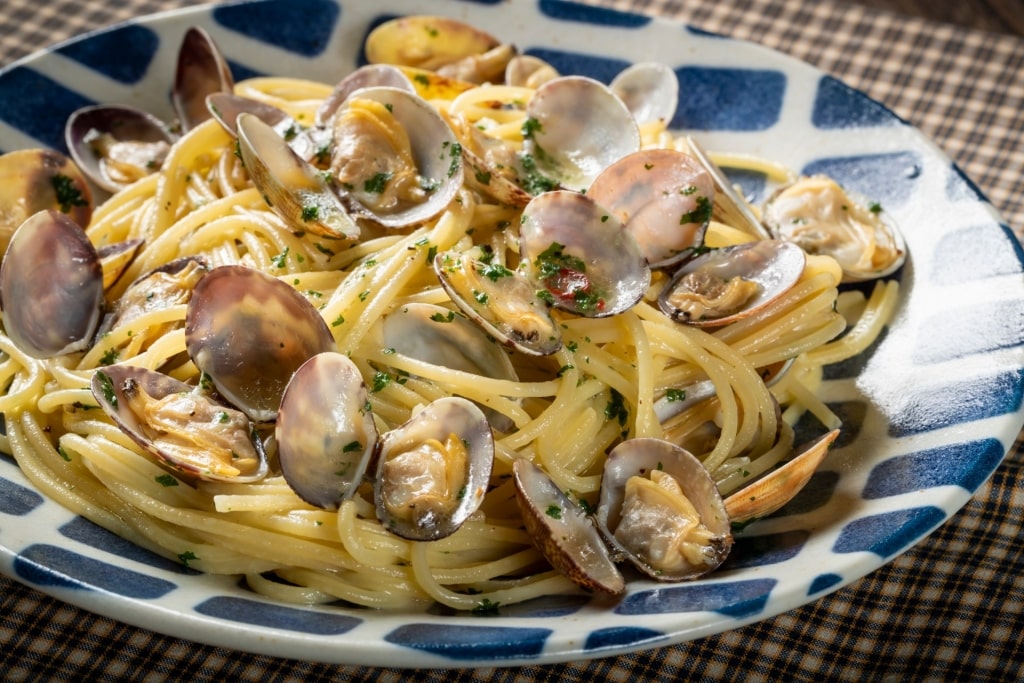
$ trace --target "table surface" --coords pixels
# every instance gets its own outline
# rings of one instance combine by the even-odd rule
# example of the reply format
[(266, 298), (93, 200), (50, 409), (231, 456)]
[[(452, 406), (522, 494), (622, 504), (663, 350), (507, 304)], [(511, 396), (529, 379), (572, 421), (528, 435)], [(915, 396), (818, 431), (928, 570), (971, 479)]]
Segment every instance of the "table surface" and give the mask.
[[(963, 509), (924, 541), (883, 568), (816, 602), (757, 624), (690, 643), (615, 658), (542, 667), (410, 672), (317, 664), (242, 653), (167, 637), (82, 611), (0, 576), (0, 669), (5, 680), (376, 681), (547, 681), (716, 679), (813, 681), (828, 680), (1013, 680), (1024, 660), (1024, 472), (1024, 444), (1019, 437), (1006, 461)], [(965, 3), (934, 3), (912, 0), (816, 1), (808, 0), (593, 0), (596, 4), (670, 18), (775, 48), (812, 64), (882, 102), (934, 140), (981, 187), (1019, 239), (1024, 239), (1024, 140), (1024, 20), (1020, 0), (975, 0)], [(56, 41), (135, 16), (198, 3), (192, 0), (5, 0), (0, 19), (0, 67)], [(876, 9), (882, 6), (962, 22), (957, 25)], [(954, 5), (977, 10), (966, 15)]]

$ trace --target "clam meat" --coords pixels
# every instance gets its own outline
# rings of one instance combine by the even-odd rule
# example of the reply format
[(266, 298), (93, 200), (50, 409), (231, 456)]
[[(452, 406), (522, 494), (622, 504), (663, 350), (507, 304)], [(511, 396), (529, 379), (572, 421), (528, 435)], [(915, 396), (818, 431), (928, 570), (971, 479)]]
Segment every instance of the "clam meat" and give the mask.
[(99, 405), (110, 418), (143, 449), (155, 457), (159, 464), (188, 480), (249, 482), (261, 480), (268, 471), (267, 459), (251, 422), (243, 413), (215, 401), (203, 391), (160, 373), (134, 366), (114, 365), (94, 371), (90, 388)]
[(487, 490), (494, 458), (493, 436), (485, 415), (474, 403), (459, 397), (445, 397), (431, 402), (401, 425), (383, 434), (378, 442), (375, 499), (377, 515), (384, 528), (404, 538), (420, 541), (438, 540), (454, 533), (479, 507)]
[(843, 269), (843, 282), (856, 282), (889, 275), (901, 266), (907, 255), (901, 235), (892, 221), (878, 203), (867, 203), (849, 193), (833, 179), (823, 175), (803, 177), (781, 189), (766, 201), (764, 209), (764, 222), (779, 239), (791, 240), (810, 254), (825, 254), (834, 257)]
[(669, 442), (652, 438), (638, 438), (622, 442), (611, 451), (605, 464), (596, 518), (599, 527), (615, 553), (627, 559), (645, 574), (662, 581), (679, 581), (698, 577), (718, 567), (728, 554), (733, 542), (729, 517), (714, 481), (699, 460), (687, 451)]

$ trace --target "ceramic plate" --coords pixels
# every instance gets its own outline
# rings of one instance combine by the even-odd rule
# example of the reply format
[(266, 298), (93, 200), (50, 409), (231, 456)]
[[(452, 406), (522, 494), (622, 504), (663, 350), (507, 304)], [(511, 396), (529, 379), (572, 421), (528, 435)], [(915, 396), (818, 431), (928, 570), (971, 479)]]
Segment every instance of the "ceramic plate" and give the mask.
[[(394, 614), (334, 605), (307, 609), (268, 603), (229, 579), (204, 576), (141, 551), (48, 501), (27, 482), (8, 455), (0, 456), (0, 568), (12, 577), (75, 605), (134, 625), (200, 642), (285, 657), (385, 666), (456, 667), (542, 663), (607, 656), (694, 639), (758, 621), (818, 599), (886, 563), (915, 544), (963, 506), (1001, 461), (1021, 427), (1024, 360), (1024, 285), (1021, 248), (977, 188), (924, 136), (864, 95), (802, 63), (769, 50), (665, 22), (552, 0), (524, 2), (431, 2), (431, 10), (468, 21), (553, 63), (561, 72), (586, 74), (606, 82), (632, 61), (659, 60), (675, 68), (683, 95), (672, 127), (694, 131), (710, 149), (760, 154), (806, 173), (825, 172), (889, 210), (905, 230), (911, 259), (901, 271), (902, 299), (890, 330), (861, 357), (829, 369), (822, 395), (846, 423), (842, 438), (806, 490), (782, 511), (743, 530), (726, 565), (707, 579), (676, 585), (633, 583), (627, 596), (610, 608), (576, 598), (541, 599), (485, 617), (432, 611)], [(36, 54), (0, 72), (0, 148), (63, 147), (60, 130), (72, 109), (96, 102), (135, 104), (169, 119), (168, 92), (178, 43), (189, 25), (204, 25), (228, 57), (236, 77), (281, 73), (334, 83), (360, 62), (362, 41), (370, 28), (388, 17), (419, 12), (420, 0), (266, 0), (162, 14), (101, 31)], [(754, 174), (734, 176), (754, 200), (764, 196), (765, 180)]]

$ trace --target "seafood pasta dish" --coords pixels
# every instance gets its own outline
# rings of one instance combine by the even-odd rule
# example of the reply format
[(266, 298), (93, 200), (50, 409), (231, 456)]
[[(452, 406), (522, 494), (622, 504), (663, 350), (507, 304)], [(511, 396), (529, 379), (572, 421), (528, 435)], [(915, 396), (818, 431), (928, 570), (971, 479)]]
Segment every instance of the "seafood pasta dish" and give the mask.
[[(595, 592), (616, 599), (631, 581), (683, 582), (713, 572), (729, 556), (735, 530), (781, 508), (804, 486), (843, 426), (817, 393), (825, 366), (860, 354), (880, 335), (899, 298), (895, 273), (906, 256), (901, 235), (882, 207), (823, 176), (800, 176), (769, 159), (717, 152), (668, 127), (679, 98), (677, 76), (660, 63), (635, 63), (607, 84), (557, 69), (472, 26), (439, 17), (411, 16), (380, 24), (366, 39), (367, 64), (331, 84), (276, 76), (235, 81), (210, 36), (195, 27), (184, 34), (173, 79), (174, 123), (113, 103), (77, 110), (66, 123), (67, 155), (37, 148), (0, 156), (0, 240), (5, 251), (0, 274), (3, 446), (37, 488), (74, 512), (147, 549), (200, 571), (242, 576), (250, 589), (279, 601), (411, 610), (434, 604), (480, 613), (545, 595)], [(758, 170), (775, 190), (754, 206), (732, 185), (722, 168)], [(794, 425), (816, 424), (818, 438), (798, 444)]]

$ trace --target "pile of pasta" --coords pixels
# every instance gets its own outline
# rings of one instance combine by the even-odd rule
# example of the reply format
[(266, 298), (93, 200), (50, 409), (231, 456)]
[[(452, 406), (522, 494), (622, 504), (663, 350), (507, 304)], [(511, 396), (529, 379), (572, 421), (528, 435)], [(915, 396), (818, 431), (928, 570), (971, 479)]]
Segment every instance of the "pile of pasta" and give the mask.
[[(547, 564), (522, 526), (510, 476), (512, 460), (525, 457), (539, 464), (562, 489), (585, 505), (596, 503), (605, 454), (620, 439), (646, 436), (682, 440), (708, 422), (717, 426), (716, 438), (700, 456), (725, 495), (792, 455), (794, 423), (808, 411), (829, 430), (840, 421), (816, 395), (824, 365), (859, 354), (877, 337), (897, 301), (897, 282), (878, 283), (869, 297), (854, 291), (839, 293), (840, 269), (829, 257), (811, 256), (799, 284), (762, 314), (709, 332), (673, 322), (658, 309), (655, 298), (668, 276), (656, 272), (646, 298), (626, 313), (596, 320), (555, 312), (565, 344), (554, 356), (542, 358), (511, 354), (521, 381), (491, 379), (428, 364), (380, 347), (372, 331), (387, 312), (416, 301), (454, 307), (430, 267), (433, 253), (486, 243), (499, 262), (516, 265), (519, 212), (465, 188), (439, 217), (415, 228), (375, 232), (349, 246), (298, 232), (275, 215), (249, 181), (229, 135), (213, 119), (193, 129), (175, 144), (161, 170), (135, 183), (98, 207), (86, 233), (97, 246), (134, 238), (145, 240), (133, 263), (107, 294), (110, 305), (137, 276), (183, 256), (200, 255), (211, 267), (242, 263), (288, 282), (322, 312), (342, 352), (352, 357), (368, 382), (373, 415), (382, 429), (395, 427), (432, 399), (449, 395), (464, 396), (506, 416), (515, 428), (495, 435), (496, 459), (491, 487), (480, 510), (455, 535), (433, 542), (411, 542), (391, 534), (377, 521), (368, 484), (335, 512), (312, 507), (296, 496), (276, 469), (259, 483), (183, 482), (162, 469), (106, 417), (87, 388), (94, 370), (112, 362), (146, 366), (195, 385), (200, 375), (185, 351), (185, 303), (160, 307), (106, 332), (89, 351), (47, 360), (31, 359), (0, 335), (6, 449), (37, 488), (69, 509), (145, 548), (204, 572), (244, 576), (251, 589), (277, 600), (295, 603), (345, 602), (374, 608), (413, 609), (438, 602), (458, 610), (480, 610), (579, 589)], [(493, 107), (490, 101), (528, 98), (530, 91), (482, 86), (466, 97), (432, 100), (448, 117), (461, 117), (514, 145), (522, 142), (523, 107)], [(293, 79), (261, 78), (237, 83), (235, 93), (270, 103), (308, 124), (332, 86)], [(665, 392), (706, 379), (713, 381), (717, 395), (661, 424), (653, 406)], [(685, 143), (656, 123), (642, 128), (645, 147), (684, 147)], [(712, 248), (750, 239), (727, 226), (713, 221), (705, 240)], [(796, 363), (769, 391), (756, 370), (793, 357)], [(779, 181), (787, 172), (771, 164), (749, 162)]]

